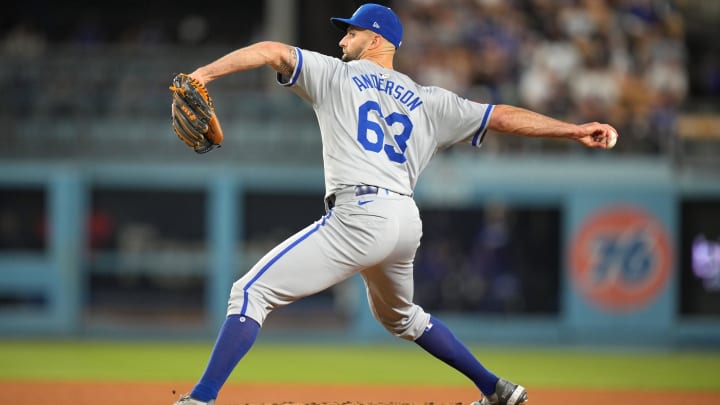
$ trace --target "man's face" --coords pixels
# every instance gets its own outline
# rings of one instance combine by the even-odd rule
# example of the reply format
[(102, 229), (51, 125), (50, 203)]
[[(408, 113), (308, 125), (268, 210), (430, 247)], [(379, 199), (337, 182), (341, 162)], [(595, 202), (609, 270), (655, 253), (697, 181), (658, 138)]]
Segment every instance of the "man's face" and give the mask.
[(349, 25), (346, 35), (340, 40), (339, 45), (343, 50), (342, 60), (346, 62), (361, 59), (364, 53), (376, 34), (370, 30), (360, 29)]

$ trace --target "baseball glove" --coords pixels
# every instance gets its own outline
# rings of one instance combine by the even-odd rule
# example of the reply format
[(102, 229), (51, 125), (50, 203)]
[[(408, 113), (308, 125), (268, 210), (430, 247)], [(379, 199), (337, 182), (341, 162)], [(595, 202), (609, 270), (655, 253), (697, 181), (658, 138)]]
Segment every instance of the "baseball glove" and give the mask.
[(223, 133), (214, 109), (213, 102), (206, 87), (196, 79), (184, 73), (179, 73), (173, 79), (172, 84), (169, 88), (172, 92), (172, 127), (177, 136), (197, 153), (206, 153), (219, 147), (223, 140)]

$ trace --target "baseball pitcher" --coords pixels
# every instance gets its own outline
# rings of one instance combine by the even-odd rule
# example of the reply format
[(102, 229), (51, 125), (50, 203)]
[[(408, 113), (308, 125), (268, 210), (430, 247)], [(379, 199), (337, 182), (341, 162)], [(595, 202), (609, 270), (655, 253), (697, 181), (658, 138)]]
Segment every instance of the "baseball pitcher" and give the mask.
[(364, 4), (349, 18), (331, 18), (332, 23), (345, 34), (339, 43), (343, 60), (277, 42), (261, 42), (236, 50), (189, 74), (197, 82), (204, 84), (230, 74), (268, 66), (277, 71), (277, 81), (310, 104), (316, 113), (323, 143), (326, 215), (290, 237), (269, 252), (232, 286), (226, 319), (220, 331), (205, 371), (190, 393), (177, 400), (176, 405), (212, 404), (234, 368), (255, 342), (259, 330), (271, 311), (328, 288), (358, 273), (365, 282), (368, 303), (374, 317), (393, 335), (411, 341), (468, 377), (479, 388), (481, 399), (473, 404), (520, 405), (529, 399), (525, 388), (497, 376), (483, 366), (441, 321), (413, 303), (413, 261), (421, 240), (422, 224), (412, 193), (419, 176), (437, 152), (460, 142), (480, 147), (488, 131), (532, 137), (553, 137), (574, 140), (590, 148), (608, 148), (609, 140), (617, 134), (610, 125), (595, 123), (575, 125), (512, 106), (484, 104), (468, 100), (442, 88), (422, 86), (393, 68), (393, 59), (402, 42), (403, 25), (391, 9), (377, 4)]

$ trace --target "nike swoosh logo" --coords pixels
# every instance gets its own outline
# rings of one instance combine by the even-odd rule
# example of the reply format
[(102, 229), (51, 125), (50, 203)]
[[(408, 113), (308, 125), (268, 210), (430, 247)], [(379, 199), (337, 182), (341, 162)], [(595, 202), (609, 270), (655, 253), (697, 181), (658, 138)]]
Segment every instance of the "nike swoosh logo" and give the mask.
[(359, 200), (357, 204), (361, 206), (367, 204), (374, 201), (375, 200)]

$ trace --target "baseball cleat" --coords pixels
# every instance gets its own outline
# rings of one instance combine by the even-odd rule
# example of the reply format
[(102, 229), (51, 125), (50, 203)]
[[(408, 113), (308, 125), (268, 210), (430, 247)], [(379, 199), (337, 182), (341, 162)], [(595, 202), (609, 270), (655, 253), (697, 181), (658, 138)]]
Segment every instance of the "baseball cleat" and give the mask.
[(514, 384), (504, 379), (499, 379), (496, 385), (495, 393), (489, 396), (485, 396), (481, 400), (473, 402), (471, 405), (522, 405), (528, 403), (528, 397), (525, 388), (519, 385)]
[(192, 398), (188, 395), (183, 395), (181, 398), (172, 405), (214, 405), (215, 401), (213, 400), (208, 401), (210, 402), (205, 402), (197, 400)]

